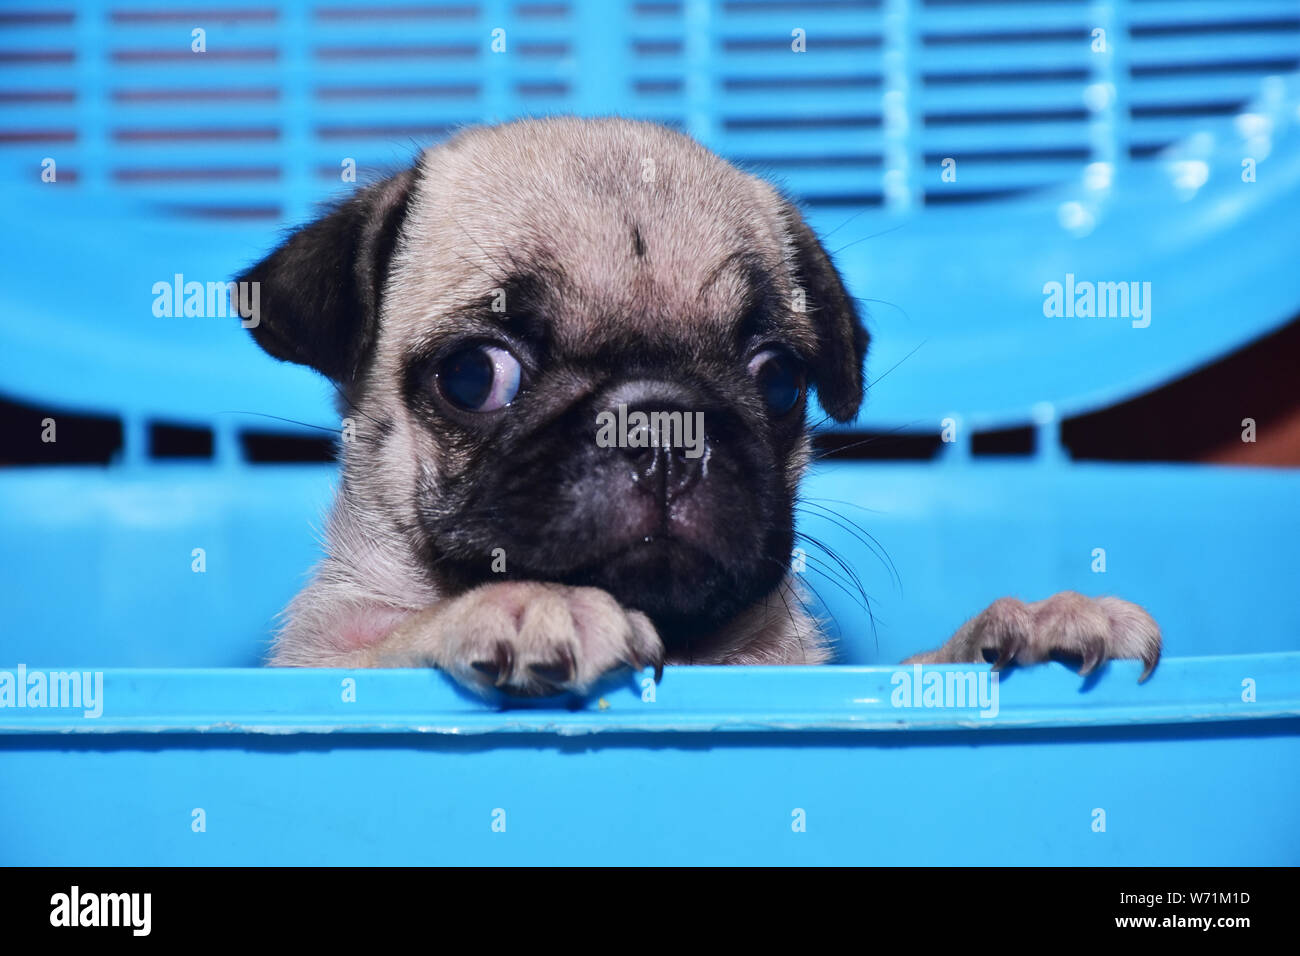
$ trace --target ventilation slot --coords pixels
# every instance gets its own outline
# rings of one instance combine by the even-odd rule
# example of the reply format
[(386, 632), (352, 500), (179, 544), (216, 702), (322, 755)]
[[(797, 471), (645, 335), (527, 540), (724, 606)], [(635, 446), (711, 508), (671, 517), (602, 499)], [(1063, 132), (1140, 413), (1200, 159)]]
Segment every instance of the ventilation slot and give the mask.
[(320, 463), (333, 462), (336, 457), (336, 443), (333, 438), (306, 436), (300, 434), (249, 430), (241, 433), (240, 440), (244, 456), (248, 462), (257, 464), (292, 463)]
[(975, 433), (972, 437), (971, 453), (976, 456), (1029, 456), (1034, 453), (1036, 445), (1034, 429), (1029, 426)]
[(814, 447), (818, 460), (908, 460), (912, 461), (931, 460), (936, 456), (943, 443), (940, 434), (924, 434), (893, 432), (850, 431), (837, 431), (815, 434)]
[(149, 428), (149, 455), (156, 459), (211, 459), (213, 455), (214, 440), (212, 430), (207, 428), (164, 423), (152, 423)]
[(120, 420), (112, 417), (84, 415), (35, 406), (0, 398), (0, 465), (36, 465), (109, 464), (123, 447), (123, 428)]

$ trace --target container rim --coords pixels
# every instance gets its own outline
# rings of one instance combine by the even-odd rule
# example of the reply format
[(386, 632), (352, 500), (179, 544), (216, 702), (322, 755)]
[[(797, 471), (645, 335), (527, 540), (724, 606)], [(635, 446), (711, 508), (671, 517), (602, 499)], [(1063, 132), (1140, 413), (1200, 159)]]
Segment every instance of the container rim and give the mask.
[(0, 735), (135, 734), (537, 734), (563, 737), (602, 734), (820, 732), (979, 731), (1033, 728), (1099, 728), (1300, 718), (1300, 651), (1163, 659), (1153, 676), (1139, 686), (1140, 661), (1111, 661), (1085, 679), (1059, 663), (995, 674), (988, 665), (825, 666), (817, 667), (702, 666), (669, 668), (657, 686), (649, 672), (614, 677), (583, 704), (554, 699), (507, 707), (475, 697), (439, 671), (242, 668), (202, 669), (73, 668), (14, 665), (0, 667)]

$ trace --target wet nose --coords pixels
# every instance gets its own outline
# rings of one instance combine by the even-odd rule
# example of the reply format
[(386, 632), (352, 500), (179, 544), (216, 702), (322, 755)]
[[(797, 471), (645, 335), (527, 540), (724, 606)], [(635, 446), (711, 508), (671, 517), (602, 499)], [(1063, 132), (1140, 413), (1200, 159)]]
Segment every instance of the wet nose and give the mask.
[(620, 449), (632, 467), (634, 479), (640, 487), (660, 500), (670, 502), (689, 490), (699, 480), (707, 452), (707, 440), (698, 450), (679, 446), (651, 445), (647, 447), (629, 447)]
[(630, 467), (630, 475), (642, 492), (662, 503), (670, 502), (688, 491), (707, 474), (711, 443), (706, 423), (707, 399), (696, 388), (671, 376), (634, 378), (618, 383), (602, 395), (601, 408), (608, 423), (617, 425), (612, 434), (606, 434), (602, 444), (617, 444), (616, 452)]

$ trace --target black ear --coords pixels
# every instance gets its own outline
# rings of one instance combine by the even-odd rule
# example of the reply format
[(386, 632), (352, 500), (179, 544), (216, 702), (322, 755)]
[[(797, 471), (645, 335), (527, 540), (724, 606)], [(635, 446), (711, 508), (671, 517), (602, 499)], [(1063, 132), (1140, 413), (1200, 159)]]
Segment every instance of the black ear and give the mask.
[(417, 172), (409, 170), (365, 188), (321, 218), (297, 230), (271, 254), (238, 277), (238, 282), (259, 282), (255, 322), (245, 321), (259, 345), (274, 357), (310, 366), (344, 386), (354, 378), (375, 338), (381, 300), (390, 262), (411, 197)]
[(781, 210), (794, 257), (795, 280), (804, 295), (804, 305), (818, 335), (818, 355), (810, 371), (822, 407), (837, 422), (848, 422), (856, 416), (863, 399), (863, 365), (869, 338), (854, 301), (847, 291), (839, 274), (822, 245), (793, 204), (786, 202)]

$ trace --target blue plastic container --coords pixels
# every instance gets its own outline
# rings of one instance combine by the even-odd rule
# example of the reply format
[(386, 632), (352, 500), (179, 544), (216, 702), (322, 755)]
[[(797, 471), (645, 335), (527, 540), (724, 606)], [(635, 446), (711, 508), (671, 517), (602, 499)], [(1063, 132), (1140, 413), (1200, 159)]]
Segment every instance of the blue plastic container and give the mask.
[[(1071, 462), (1059, 444), (1059, 421), (1139, 395), (1276, 329), (1300, 312), (1300, 4), (1280, 0), (1033, 4), (523, 3), (287, 2), (215, 17), (209, 4), (100, 2), (0, 14), (0, 148), (7, 249), (0, 291), (0, 395), (45, 411), (112, 415), (123, 423), (123, 451), (110, 465), (0, 469), (0, 674), (89, 673), (96, 706), (0, 708), (0, 862), (49, 864), (282, 863), (889, 863), (1294, 864), (1300, 861), (1300, 560), (1300, 476), (1294, 470)], [(304, 582), (336, 473), (328, 465), (254, 465), (240, 451), (248, 429), (310, 431), (266, 416), (332, 426), (331, 390), (311, 373), (270, 361), (230, 319), (156, 316), (156, 283), (225, 281), (325, 199), (394, 165), (456, 124), (559, 111), (658, 118), (780, 181), (801, 199), (871, 317), (870, 391), (858, 428), (936, 433), (951, 418), (957, 438), (932, 462), (829, 463), (813, 470), (799, 523), (855, 566), (872, 608), (814, 547), (804, 574), (839, 641), (841, 667), (670, 669), (652, 695), (643, 675), (613, 683), (585, 706), (491, 707), (460, 692), (439, 672), (275, 671), (257, 668), (278, 611)], [(995, 706), (905, 707), (897, 694), (916, 675), (894, 662), (942, 642), (963, 620), (1005, 593), (1033, 599), (1064, 588), (1120, 595), (1148, 606), (1164, 629), (1166, 659), (1143, 686), (1135, 663), (1114, 662), (1086, 681), (1057, 664), (1002, 676)], [(1045, 316), (1043, 286), (1066, 278), (1152, 283), (1150, 322)], [(212, 429), (212, 459), (178, 464), (150, 456), (148, 435), (157, 422)], [(1026, 425), (1038, 430), (1035, 454), (994, 460), (971, 455), (973, 431)]]

